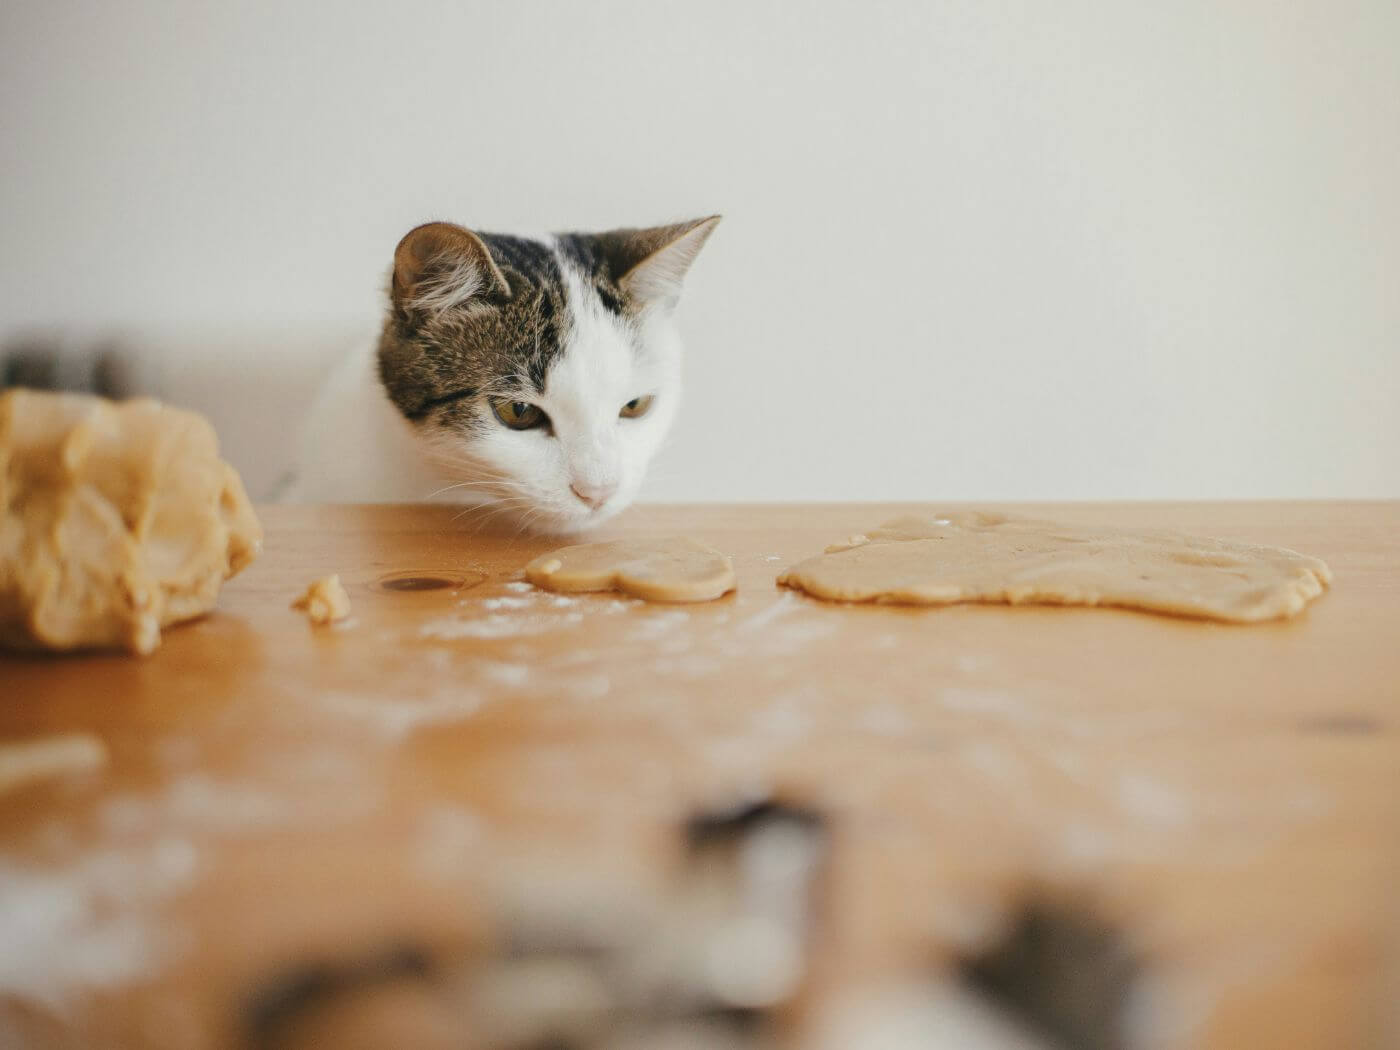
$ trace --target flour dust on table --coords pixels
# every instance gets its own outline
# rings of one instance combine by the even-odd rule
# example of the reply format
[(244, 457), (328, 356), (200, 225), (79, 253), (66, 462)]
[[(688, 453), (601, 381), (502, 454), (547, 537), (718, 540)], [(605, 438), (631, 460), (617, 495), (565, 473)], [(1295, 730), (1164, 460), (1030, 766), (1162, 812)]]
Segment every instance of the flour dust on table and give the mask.
[(675, 417), (680, 397), (681, 342), (672, 317), (685, 275), (719, 219), (714, 216), (673, 225), (532, 238), (475, 232), (441, 221), (410, 230), (395, 249), (386, 318), (377, 345), (367, 345), (341, 363), (316, 401), (302, 434), (297, 477), (287, 495), (299, 501), (352, 502), (446, 501), (494, 507), (503, 518), (546, 531), (573, 532), (598, 524), (629, 505)]

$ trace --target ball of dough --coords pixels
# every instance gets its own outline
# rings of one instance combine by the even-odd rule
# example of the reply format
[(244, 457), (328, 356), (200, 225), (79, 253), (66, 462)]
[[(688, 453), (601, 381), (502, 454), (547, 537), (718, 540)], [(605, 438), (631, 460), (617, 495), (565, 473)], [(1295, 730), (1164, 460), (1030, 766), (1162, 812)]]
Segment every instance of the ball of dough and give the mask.
[(42, 393), (20, 389), (0, 394), (0, 645), (63, 650), (93, 647), (121, 647), (143, 655), (157, 647), (162, 627), (203, 615), (214, 605), (222, 582), (250, 563), (260, 550), (263, 533), (235, 470), (219, 457), (217, 437), (204, 417), (150, 400), (115, 402), (87, 395)]

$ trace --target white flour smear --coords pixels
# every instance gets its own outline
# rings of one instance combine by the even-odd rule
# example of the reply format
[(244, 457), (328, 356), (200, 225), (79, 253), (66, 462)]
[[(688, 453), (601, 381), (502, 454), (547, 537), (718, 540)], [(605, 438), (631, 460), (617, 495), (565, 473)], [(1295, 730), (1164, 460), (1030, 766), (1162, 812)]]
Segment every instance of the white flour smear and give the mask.
[(193, 773), (173, 780), (163, 792), (152, 796), (118, 795), (101, 803), (98, 813), (103, 830), (114, 837), (149, 833), (153, 828), (185, 827), (201, 831), (227, 831), (281, 826), (297, 818), (296, 807), (290, 799), (261, 787), (225, 780), (217, 780), (201, 773)]
[(319, 698), (319, 702), (328, 710), (354, 719), (392, 739), (400, 739), (424, 728), (461, 722), (470, 718), (478, 712), (484, 702), (479, 695), (462, 689), (424, 698), (390, 698), (341, 692), (327, 694)]
[(432, 806), (420, 815), (413, 853), (414, 866), (419, 875), (432, 881), (458, 881), (479, 853), (488, 828), (479, 816), (462, 806), (442, 803)]
[(83, 991), (117, 986), (143, 976), (168, 963), (178, 953), (179, 941), (160, 914), (163, 904), (190, 886), (199, 868), (196, 850), (188, 841), (164, 837), (141, 847), (88, 851), (66, 867), (30, 868), (0, 862), (0, 993), (58, 1010)]
[(481, 618), (440, 617), (424, 623), (419, 630), (420, 636), (440, 640), (451, 640), (465, 638), (490, 639), (503, 639), (542, 634), (575, 626), (583, 620), (583, 613), (573, 612), (562, 615), (545, 615), (533, 614), (529, 616), (513, 615), (506, 612), (497, 612)]
[(794, 611), (801, 606), (800, 600), (790, 591), (784, 590), (770, 606), (740, 622), (739, 627), (749, 630), (754, 630), (762, 627), (773, 621)]
[(478, 669), (481, 676), (492, 684), (514, 688), (524, 687), (530, 679), (530, 668), (523, 664), (497, 663), (484, 663)]
[(489, 610), (530, 608), (536, 606), (537, 602), (531, 596), (512, 596), (508, 595), (480, 600), (481, 607)]

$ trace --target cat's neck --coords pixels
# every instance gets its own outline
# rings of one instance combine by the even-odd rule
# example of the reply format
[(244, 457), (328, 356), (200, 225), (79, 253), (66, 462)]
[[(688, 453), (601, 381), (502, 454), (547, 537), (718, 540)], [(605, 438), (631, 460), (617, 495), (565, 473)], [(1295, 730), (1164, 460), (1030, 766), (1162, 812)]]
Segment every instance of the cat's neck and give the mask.
[(466, 475), (450, 476), (438, 469), (425, 455), (408, 422), (388, 398), (378, 375), (375, 340), (368, 340), (349, 355), (332, 371), (308, 414), (300, 436), (298, 476), (287, 497), (299, 502), (439, 502), (473, 505), (489, 502)]

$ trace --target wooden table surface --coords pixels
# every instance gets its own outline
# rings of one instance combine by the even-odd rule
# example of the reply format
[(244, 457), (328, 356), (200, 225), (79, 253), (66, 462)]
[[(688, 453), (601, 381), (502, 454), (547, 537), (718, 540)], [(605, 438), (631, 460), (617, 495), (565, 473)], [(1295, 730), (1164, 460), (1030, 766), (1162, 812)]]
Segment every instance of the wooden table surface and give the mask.
[[(773, 586), (781, 568), (901, 511), (945, 509), (862, 505), (635, 508), (595, 537), (687, 534), (734, 555), (739, 592), (709, 605), (654, 607), (612, 596), (551, 597), (514, 582), (523, 563), (559, 542), (500, 533), (445, 507), (265, 507), (265, 554), (227, 587), (210, 618), (170, 631), (154, 656), (0, 657), (0, 741), (83, 731), (101, 738), (111, 757), (103, 770), (20, 787), (0, 796), (0, 1034), (46, 1046), (243, 1047), (245, 1008), (264, 980), (304, 960), (399, 943), (444, 946), (484, 938), (502, 910), (639, 893), (668, 877), (678, 826), (695, 811), (773, 794), (826, 814), (832, 839), (814, 995), (883, 977), (934, 972), (995, 934), (1028, 888), (1073, 896), (1121, 932), (1143, 966), (1139, 1024), (1157, 1047), (1318, 1048), (1382, 1045), (1376, 1026), (1393, 995), (1400, 784), (1400, 503), (1228, 503), (1029, 506), (1007, 509), (1074, 522), (1152, 526), (1284, 546), (1324, 558), (1336, 573), (1334, 588), (1294, 621), (1239, 627), (1112, 610), (976, 606), (922, 609), (825, 605)], [(338, 571), (354, 603), (351, 621), (317, 629), (287, 606), (313, 577)]]

